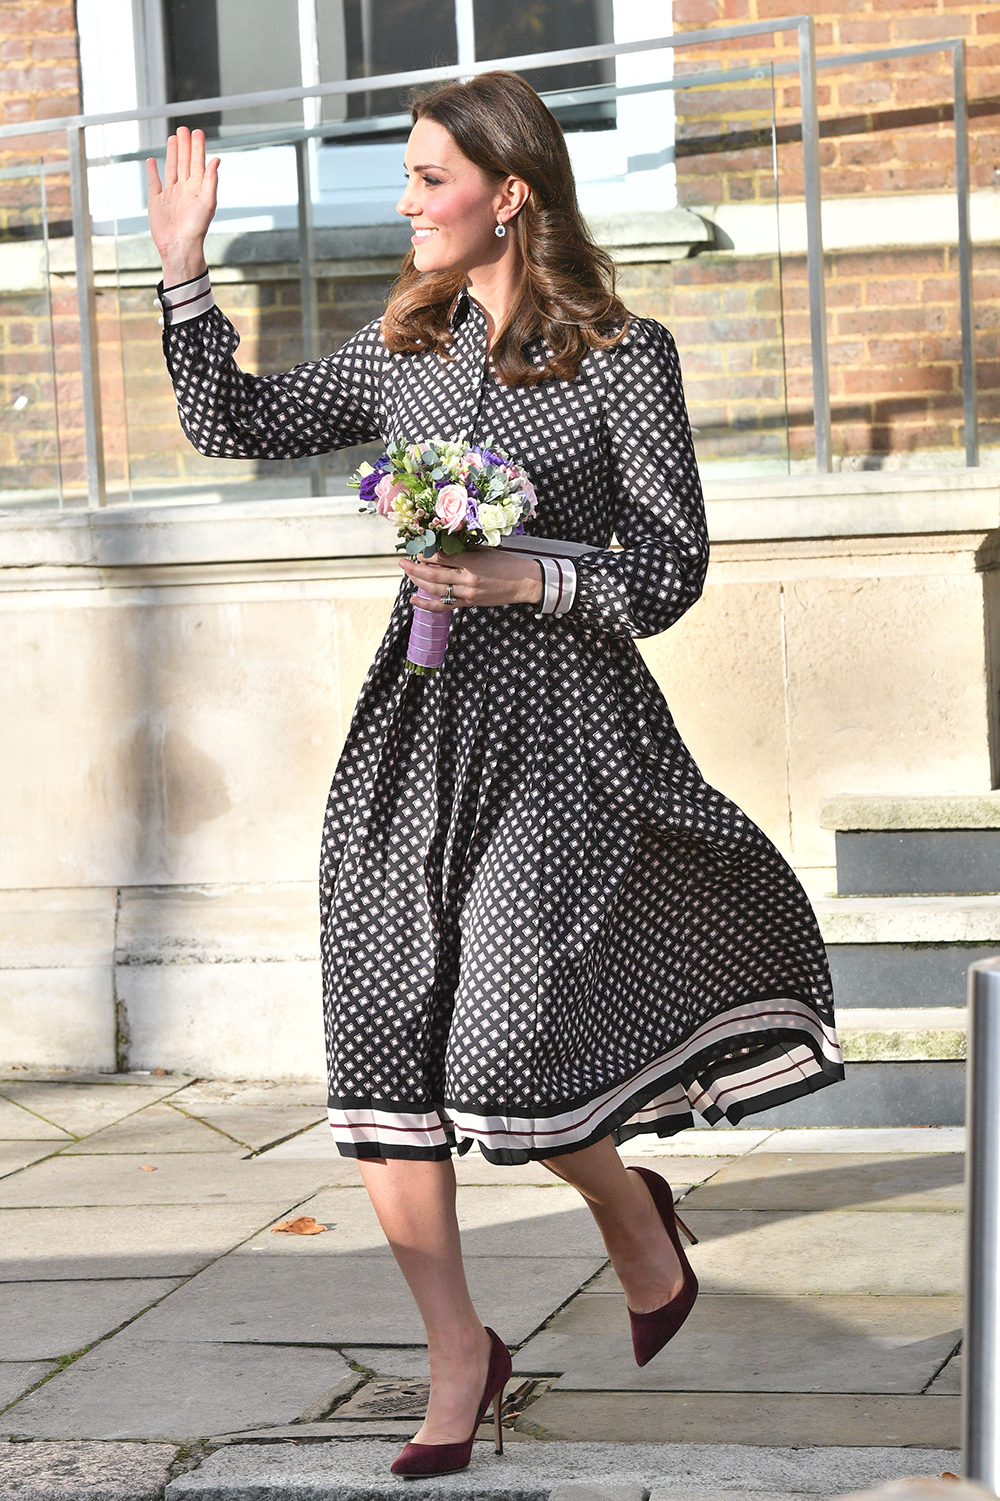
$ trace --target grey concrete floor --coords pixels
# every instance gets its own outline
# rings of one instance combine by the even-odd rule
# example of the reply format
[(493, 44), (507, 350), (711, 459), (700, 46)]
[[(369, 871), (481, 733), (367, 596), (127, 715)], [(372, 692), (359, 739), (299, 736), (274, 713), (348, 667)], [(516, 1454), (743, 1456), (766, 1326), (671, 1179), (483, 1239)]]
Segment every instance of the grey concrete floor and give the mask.
[[(315, 1086), (236, 1084), (136, 1075), (82, 1078), (0, 1074), (0, 1438), (0, 1474), (43, 1476), (9, 1493), (42, 1498), (47, 1454), (53, 1473), (93, 1476), (106, 1456), (108, 1495), (133, 1444), (134, 1501), (159, 1495), (170, 1472), (226, 1476), (227, 1495), (278, 1458), (273, 1445), (297, 1444), (294, 1491), (314, 1460), (326, 1474), (338, 1439), (358, 1458), (410, 1435), (419, 1421), (427, 1369), (421, 1328), (353, 1165), (336, 1154), (325, 1125), (323, 1092)], [(696, 1130), (668, 1143), (631, 1142), (622, 1154), (668, 1176), (701, 1243), (691, 1253), (703, 1292), (681, 1334), (642, 1371), (633, 1362), (623, 1295), (580, 1198), (540, 1167), (494, 1169), (475, 1152), (458, 1161), (460, 1212), (471, 1284), (481, 1313), (511, 1344), (516, 1366), (506, 1416), (511, 1444), (534, 1474), (547, 1453), (563, 1479), (589, 1445), (665, 1446), (693, 1454), (708, 1446), (743, 1446), (764, 1468), (747, 1492), (823, 1491), (823, 1484), (789, 1485), (766, 1456), (814, 1449), (828, 1457), (830, 1490), (846, 1462), (862, 1488), (865, 1453), (883, 1455), (872, 1472), (929, 1473), (958, 1442), (962, 1171), (961, 1131)], [(327, 1228), (312, 1237), (271, 1233), (274, 1224), (306, 1214)]]

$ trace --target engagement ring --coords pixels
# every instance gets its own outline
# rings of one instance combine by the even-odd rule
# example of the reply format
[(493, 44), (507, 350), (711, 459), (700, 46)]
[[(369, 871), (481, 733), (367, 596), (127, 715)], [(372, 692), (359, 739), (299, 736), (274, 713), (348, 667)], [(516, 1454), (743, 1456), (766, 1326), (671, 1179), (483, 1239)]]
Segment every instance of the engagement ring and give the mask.
[(453, 606), (456, 602), (453, 592), (453, 586), (449, 583), (446, 593), (443, 598), (443, 601), (446, 605)]

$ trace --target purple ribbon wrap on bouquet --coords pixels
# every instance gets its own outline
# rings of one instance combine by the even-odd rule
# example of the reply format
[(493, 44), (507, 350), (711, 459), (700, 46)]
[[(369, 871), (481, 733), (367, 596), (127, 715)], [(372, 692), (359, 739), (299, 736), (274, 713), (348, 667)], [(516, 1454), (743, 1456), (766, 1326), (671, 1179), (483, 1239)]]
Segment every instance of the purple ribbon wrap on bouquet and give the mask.
[(451, 612), (429, 611), (418, 606), (418, 599), (436, 599), (419, 589), (413, 597), (413, 613), (409, 639), (406, 665), (409, 671), (419, 674), (429, 674), (440, 669), (445, 659), (451, 622)]

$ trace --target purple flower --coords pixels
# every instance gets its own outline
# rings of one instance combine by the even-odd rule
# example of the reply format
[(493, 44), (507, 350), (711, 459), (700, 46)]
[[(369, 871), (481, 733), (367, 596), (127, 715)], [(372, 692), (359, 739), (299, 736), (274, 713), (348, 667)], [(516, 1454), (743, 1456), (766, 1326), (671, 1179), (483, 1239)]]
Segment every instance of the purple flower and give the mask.
[(506, 461), (490, 449), (483, 447), (480, 451), (485, 462), (492, 465), (503, 466)]
[(382, 477), (382, 472), (376, 467), (372, 472), (364, 476), (361, 480), (359, 488), (360, 499), (365, 502), (369, 502), (374, 499), (377, 486)]
[(464, 524), (467, 530), (481, 530), (479, 519), (478, 506), (476, 500), (470, 495), (468, 499), (464, 520)]

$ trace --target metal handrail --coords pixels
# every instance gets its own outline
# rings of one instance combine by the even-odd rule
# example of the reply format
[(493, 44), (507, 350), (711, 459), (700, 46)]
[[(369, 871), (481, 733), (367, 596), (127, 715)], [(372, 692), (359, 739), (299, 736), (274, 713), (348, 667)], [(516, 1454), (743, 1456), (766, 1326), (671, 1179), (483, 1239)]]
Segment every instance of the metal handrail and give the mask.
[(963, 1474), (995, 1494), (1000, 1486), (1000, 958), (974, 963), (968, 970), (969, 1008), (966, 1111), (967, 1129), (966, 1185), (967, 1205), (962, 1395)]
[[(798, 36), (798, 58), (728, 70), (715, 69), (620, 89), (614, 86), (547, 92), (552, 102), (616, 97), (662, 89), (696, 88), (711, 83), (798, 72), (801, 82), (801, 118), (816, 466), (821, 473), (832, 468), (830, 401), (823, 258), (816, 74), (817, 70), (936, 51), (952, 52), (963, 370), (963, 412), (967, 466), (978, 464), (978, 446), (969, 210), (967, 115), (963, 40), (927, 42), (816, 59), (814, 20), (806, 15), (626, 43), (613, 43), (473, 62), (327, 83), (152, 105), (128, 110), (0, 126), (0, 140), (66, 129), (71, 163), (85, 161), (85, 129), (143, 120), (187, 117), (208, 111), (354, 94), (468, 77), (497, 69), (520, 71), (780, 33), (795, 30)], [(93, 274), (83, 247), (91, 232), (86, 170), (71, 170), (74, 237), (89, 289), (78, 284), (84, 414), (87, 438), (89, 504), (102, 506), (105, 501), (100, 423)], [(305, 141), (317, 137), (349, 136), (375, 122), (352, 122), (348, 129), (332, 123), (219, 141), (221, 148), (281, 143), (296, 145), (299, 196), (299, 230), (305, 347), (313, 344), (315, 328), (311, 212), (302, 195), (309, 192), (309, 160), (303, 161)], [(99, 158), (100, 163), (127, 161), (158, 153), (154, 150)]]

